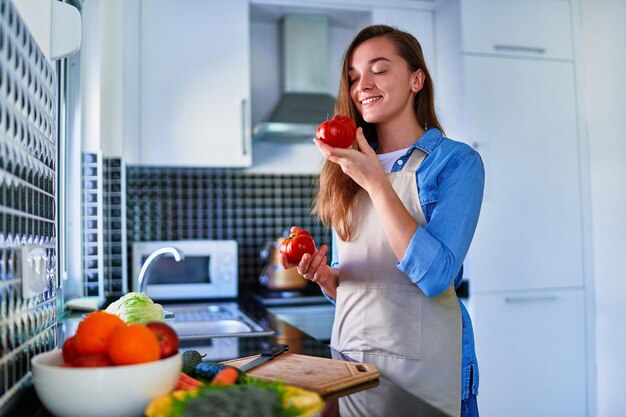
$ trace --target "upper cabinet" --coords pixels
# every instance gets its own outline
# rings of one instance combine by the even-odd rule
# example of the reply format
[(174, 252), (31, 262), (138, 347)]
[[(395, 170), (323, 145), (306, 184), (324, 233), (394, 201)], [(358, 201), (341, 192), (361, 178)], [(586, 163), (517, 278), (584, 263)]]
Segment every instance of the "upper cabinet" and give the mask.
[[(266, 120), (272, 112), (285, 89), (281, 23), (286, 14), (321, 14), (329, 17), (328, 39), (329, 43), (328, 54), (329, 94), (335, 96), (338, 88), (343, 53), (351, 40), (360, 29), (372, 23), (388, 23), (413, 33), (421, 43), (430, 71), (435, 72), (434, 10), (421, 10), (418, 6), (400, 7), (398, 3), (362, 5), (352, 1), (341, 1), (331, 4), (315, 5), (303, 0), (262, 1), (232, 0), (225, 2), (189, 0), (182, 6), (177, 0), (125, 0), (112, 23), (124, 22), (117, 48), (110, 46), (110, 50), (122, 56), (117, 67), (124, 77), (109, 77), (103, 91), (120, 91), (121, 99), (114, 105), (101, 107), (112, 114), (106, 119), (122, 125), (120, 146), (113, 147), (109, 154), (121, 153), (128, 164), (169, 167), (246, 167), (248, 172), (289, 173), (318, 173), (322, 159), (312, 143), (253, 142), (253, 127)], [(119, 135), (104, 135), (103, 142), (115, 141)], [(321, 51), (310, 51), (312, 60)]]
[(473, 292), (577, 287), (584, 286), (584, 252), (583, 229), (586, 220), (583, 215), (584, 179), (580, 161), (584, 159), (584, 144), (579, 133), (575, 70), (575, 64), (571, 59), (573, 39), (571, 31), (569, 2), (560, 0), (518, 1), (462, 0), (460, 4), (463, 39), (463, 81), (464, 137), (481, 153), (486, 173), (485, 191), (481, 216), (471, 248), (466, 271), (471, 276)]
[(202, 0), (188, 0), (183, 4), (175, 0), (151, 0), (140, 3), (139, 56), (139, 146), (136, 159), (142, 165), (196, 167), (242, 167), (251, 165), (249, 14), (247, 0), (230, 0), (226, 2), (213, 2)]
[(479, 223), (472, 245), (467, 273), (472, 275), (472, 291), (516, 290), (546, 288), (578, 287), (583, 285), (584, 255), (579, 135), (577, 129), (576, 91), (574, 68), (570, 62), (502, 57), (487, 57), (470, 55), (464, 58), (465, 84), (464, 93), (467, 116), (466, 128), (467, 136), (478, 149), (485, 163), (486, 179), (484, 199)]
[(462, 36), (463, 42), (463, 52), (486, 54), (511, 55), (563, 59), (573, 59), (570, 1), (542, 0), (510, 0), (504, 1), (482, 0), (461, 1), (461, 9), (463, 24)]

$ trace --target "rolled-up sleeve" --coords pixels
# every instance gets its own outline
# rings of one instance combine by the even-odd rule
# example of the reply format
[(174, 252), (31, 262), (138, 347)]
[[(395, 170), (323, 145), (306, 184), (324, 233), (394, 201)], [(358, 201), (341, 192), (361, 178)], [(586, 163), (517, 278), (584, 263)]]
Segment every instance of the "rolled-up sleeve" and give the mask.
[(332, 232), (331, 251), (331, 267), (336, 268), (340, 267), (339, 266), (338, 252), (337, 241), (337, 237), (336, 233), (333, 228)]
[[(330, 266), (333, 268), (338, 268), (339, 266), (338, 255), (338, 251), (336, 241), (336, 234), (334, 230), (334, 228), (332, 232), (331, 253), (332, 253), (331, 258), (331, 262)], [(320, 286), (320, 289), (322, 293), (332, 304), (336, 304), (336, 300), (331, 297), (323, 291)]]
[(476, 228), (482, 202), (484, 183), (484, 166), (478, 153), (472, 151), (463, 155), (449, 165), (438, 177), (438, 197), (425, 227), (419, 226), (411, 240), (403, 258), (396, 263), (398, 269), (408, 276), (427, 296), (434, 297), (446, 291), (454, 281), (461, 268)]

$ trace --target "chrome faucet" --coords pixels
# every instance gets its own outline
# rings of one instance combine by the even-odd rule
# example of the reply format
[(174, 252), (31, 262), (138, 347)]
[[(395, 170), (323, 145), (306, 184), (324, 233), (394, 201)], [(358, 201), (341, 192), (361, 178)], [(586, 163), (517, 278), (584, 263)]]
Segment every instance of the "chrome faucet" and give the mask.
[(156, 250), (150, 254), (143, 264), (139, 272), (138, 279), (138, 288), (139, 292), (144, 293), (146, 292), (147, 282), (145, 275), (151, 263), (157, 258), (163, 255), (172, 255), (177, 263), (185, 258), (184, 254), (181, 250), (174, 247), (169, 246), (167, 247), (163, 247)]

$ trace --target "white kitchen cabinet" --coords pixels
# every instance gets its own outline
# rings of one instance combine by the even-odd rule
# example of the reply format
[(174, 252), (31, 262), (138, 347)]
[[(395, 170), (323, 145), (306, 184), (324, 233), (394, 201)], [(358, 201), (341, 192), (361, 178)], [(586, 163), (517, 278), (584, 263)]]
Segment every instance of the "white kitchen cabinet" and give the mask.
[(435, 75), (435, 51), (434, 40), (433, 17), (432, 11), (386, 7), (377, 7), (372, 7), (372, 24), (384, 24), (396, 27), (409, 32), (418, 40), (422, 48), (427, 66), (431, 75)]
[(556, 291), (544, 290), (474, 295), (472, 300), (477, 354), (480, 371), (480, 384), (478, 401), (482, 417), (550, 417), (559, 416), (578, 417), (586, 416), (586, 323), (584, 289)]
[(467, 274), (472, 281), (472, 291), (490, 291), (583, 286), (583, 222), (574, 67), (571, 62), (465, 55), (463, 59), (464, 77), (465, 138), (479, 150), (485, 165), (486, 181), (483, 205), (479, 222), (469, 255)]
[(583, 210), (589, 200), (584, 161), (586, 157), (579, 113), (571, 9), (570, 1), (554, 0), (460, 0), (462, 91), (462, 139), (477, 149), (484, 161), (486, 177), (484, 200), (478, 225), (466, 262), (466, 273), (471, 289), (469, 304), (475, 331), (476, 350), (480, 373), (479, 404), (482, 417), (519, 416), (593, 416), (594, 391), (593, 360), (593, 325), (589, 278), (587, 271), (591, 253), (585, 239), (589, 229), (588, 211)]
[(570, 2), (561, 0), (509, 0), (505, 1), (483, 0), (461, 0), (463, 51), (484, 54), (512, 55), (544, 58), (573, 59), (572, 35)]
[(175, 0), (144, 0), (141, 5), (140, 34), (140, 135), (139, 161), (140, 165), (235, 167), (251, 165), (249, 26), (248, 0), (230, 0), (226, 2), (213, 2), (202, 0), (189, 0), (182, 3)]

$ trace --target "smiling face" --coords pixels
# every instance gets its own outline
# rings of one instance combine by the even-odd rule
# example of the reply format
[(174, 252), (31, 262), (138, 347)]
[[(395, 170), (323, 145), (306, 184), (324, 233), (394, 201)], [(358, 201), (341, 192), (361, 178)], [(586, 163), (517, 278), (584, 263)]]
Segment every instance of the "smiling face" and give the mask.
[(375, 37), (364, 42), (355, 49), (351, 57), (349, 66), (350, 96), (356, 108), (366, 122), (370, 123), (385, 124), (405, 121), (409, 118), (416, 119), (413, 103), (415, 95), (423, 87), (424, 75), (421, 70), (411, 72), (406, 62), (397, 52), (392, 41), (384, 37)]

